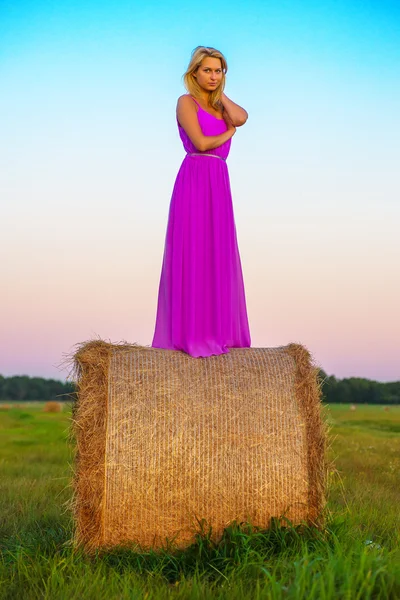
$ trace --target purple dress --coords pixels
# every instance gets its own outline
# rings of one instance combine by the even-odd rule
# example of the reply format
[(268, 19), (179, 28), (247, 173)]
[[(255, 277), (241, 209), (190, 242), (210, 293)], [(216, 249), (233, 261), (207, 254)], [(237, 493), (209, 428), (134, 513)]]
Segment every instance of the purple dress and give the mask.
[[(177, 175), (171, 198), (158, 296), (157, 314), (152, 347), (182, 351), (194, 357), (204, 357), (228, 353), (230, 347), (250, 347), (251, 343), (247, 313), (242, 271), (236, 233), (228, 168), (225, 160), (229, 153), (231, 143), (230, 139), (220, 146), (205, 152), (216, 156), (185, 155)], [(207, 136), (219, 135), (228, 129), (225, 121), (204, 110), (195, 100), (198, 107), (197, 115), (202, 132)], [(179, 133), (186, 153), (199, 153), (196, 148), (177, 119)]]

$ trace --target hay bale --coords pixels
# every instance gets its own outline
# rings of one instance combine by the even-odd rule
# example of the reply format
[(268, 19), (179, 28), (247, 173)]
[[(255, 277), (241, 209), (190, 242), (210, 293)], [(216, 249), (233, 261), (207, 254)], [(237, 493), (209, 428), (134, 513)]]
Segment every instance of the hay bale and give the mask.
[(63, 408), (63, 404), (61, 402), (53, 401), (47, 401), (43, 408), (44, 413), (45, 412), (62, 412)]
[(74, 545), (84, 545), (88, 551), (133, 542), (144, 548), (160, 547), (173, 538), (178, 548), (191, 544), (203, 518), (212, 528), (212, 539), (216, 540), (231, 522), (251, 522), (255, 527), (267, 528), (272, 517), (285, 517), (293, 523), (321, 524), (325, 489), (325, 427), (320, 415), (321, 383), (317, 377), (319, 368), (312, 365), (310, 352), (300, 344), (271, 348), (231, 348), (228, 354), (196, 359), (183, 352), (159, 349), (133, 344), (112, 344), (97, 339), (76, 345), (80, 348), (69, 358), (78, 392), (72, 420), (72, 432), (76, 439), (73, 511), (75, 519)]

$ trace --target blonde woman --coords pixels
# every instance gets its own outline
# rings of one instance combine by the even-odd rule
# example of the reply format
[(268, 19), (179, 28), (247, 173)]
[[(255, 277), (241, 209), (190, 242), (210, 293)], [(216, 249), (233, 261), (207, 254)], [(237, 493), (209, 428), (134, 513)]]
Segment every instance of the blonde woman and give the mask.
[(228, 353), (230, 347), (250, 347), (251, 343), (242, 271), (237, 239), (227, 162), (232, 139), (237, 127), (244, 125), (248, 117), (247, 112), (224, 94), (227, 63), (222, 53), (214, 48), (199, 46), (193, 50), (189, 66), (183, 77), (185, 88), (190, 92), (179, 97), (176, 112), (178, 129), (186, 153), (177, 175), (171, 198), (158, 296), (157, 315), (152, 347), (183, 351), (195, 358)]

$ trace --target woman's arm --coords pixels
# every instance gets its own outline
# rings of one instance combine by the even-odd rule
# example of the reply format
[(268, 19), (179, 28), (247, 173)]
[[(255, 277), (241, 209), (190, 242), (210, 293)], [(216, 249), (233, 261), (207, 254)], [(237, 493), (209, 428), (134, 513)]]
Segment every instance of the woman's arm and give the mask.
[(234, 126), (238, 127), (242, 125), (247, 121), (248, 115), (247, 111), (231, 100), (222, 92), (221, 101), (226, 111), (231, 119)]
[(179, 122), (196, 148), (201, 152), (216, 148), (224, 143), (233, 136), (237, 129), (232, 124), (228, 123), (226, 131), (220, 134), (212, 136), (205, 136), (202, 132), (198, 119), (194, 101), (186, 94), (179, 97), (177, 103), (176, 115)]

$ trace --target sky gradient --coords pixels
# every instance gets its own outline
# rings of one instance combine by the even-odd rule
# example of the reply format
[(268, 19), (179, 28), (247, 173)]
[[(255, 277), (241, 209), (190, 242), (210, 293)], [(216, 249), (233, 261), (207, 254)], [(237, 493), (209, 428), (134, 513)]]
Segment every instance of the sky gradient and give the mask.
[(248, 111), (249, 119), (233, 136), (228, 165), (253, 347), (277, 347), (296, 341), (306, 346), (319, 366), (335, 377), (363, 377), (380, 381), (400, 381), (400, 180), (400, 3), (387, 1), (283, 2), (221, 2), (215, 5), (181, 2), (157, 3), (84, 1), (54, 3), (37, 1), (0, 4), (0, 162), (0, 263), (2, 287), (0, 321), (0, 375), (25, 374), (66, 379), (67, 371), (59, 366), (77, 343), (98, 337), (111, 342), (125, 341), (150, 346), (153, 335), (168, 213), (173, 185), (184, 154), (175, 119), (176, 100), (185, 90), (182, 77), (197, 44), (220, 48), (229, 63), (225, 94)]

